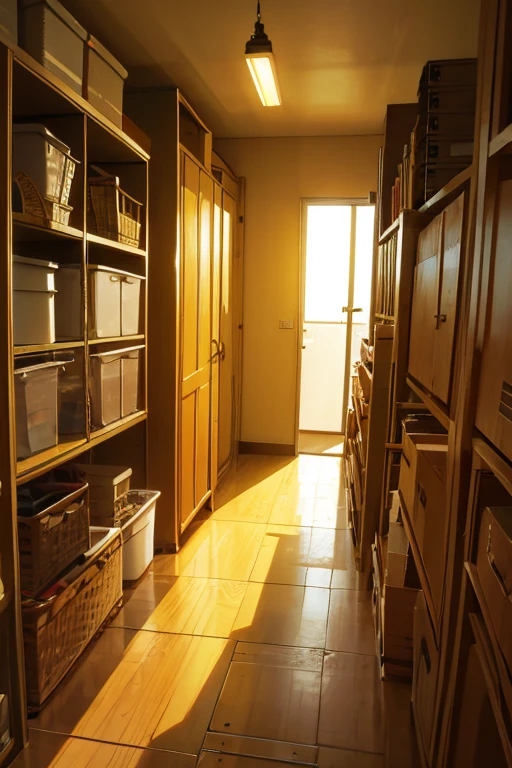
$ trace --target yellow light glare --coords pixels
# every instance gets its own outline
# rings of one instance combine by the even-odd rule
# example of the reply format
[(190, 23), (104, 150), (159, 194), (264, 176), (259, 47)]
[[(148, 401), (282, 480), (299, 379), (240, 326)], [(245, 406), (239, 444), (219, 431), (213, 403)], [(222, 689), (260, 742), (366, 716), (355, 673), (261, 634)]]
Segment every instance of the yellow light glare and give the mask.
[(273, 53), (265, 52), (267, 53), (250, 54), (246, 54), (246, 60), (257, 91), (263, 106), (281, 106), (281, 101), (277, 81), (273, 57)]

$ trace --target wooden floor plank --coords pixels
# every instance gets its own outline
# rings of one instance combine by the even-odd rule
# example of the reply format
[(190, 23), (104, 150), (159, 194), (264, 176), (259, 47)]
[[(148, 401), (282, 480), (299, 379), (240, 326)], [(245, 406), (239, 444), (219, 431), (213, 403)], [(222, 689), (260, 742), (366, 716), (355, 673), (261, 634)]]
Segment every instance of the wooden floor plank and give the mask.
[[(384, 755), (361, 752), (357, 752), (327, 747), (320, 747), (318, 757), (318, 768), (386, 768), (385, 759)], [(390, 763), (389, 768), (393, 768)]]
[(39, 728), (101, 741), (111, 741), (129, 746), (149, 747), (193, 754), (198, 754), (216, 702), (224, 681), (234, 648), (234, 643), (221, 639), (165, 634), (109, 628), (64, 683), (33, 724)]
[(200, 635), (225, 638), (229, 637), (246, 590), (246, 582), (200, 578), (163, 576), (150, 572), (142, 583), (128, 595), (125, 592), (125, 604), (113, 623), (115, 626), (165, 632)]
[(238, 581), (247, 581), (253, 568), (265, 534), (265, 526), (249, 523), (209, 520), (204, 522), (180, 552), (176, 555), (160, 555), (155, 558), (153, 570), (156, 574), (170, 576), (176, 575), (183, 576), (226, 579)]
[(197, 758), (193, 755), (179, 754), (153, 750), (132, 748), (128, 747), (69, 737), (63, 735), (31, 729), (29, 735), (29, 745), (16, 759), (12, 764), (12, 768), (170, 768), (194, 768)]

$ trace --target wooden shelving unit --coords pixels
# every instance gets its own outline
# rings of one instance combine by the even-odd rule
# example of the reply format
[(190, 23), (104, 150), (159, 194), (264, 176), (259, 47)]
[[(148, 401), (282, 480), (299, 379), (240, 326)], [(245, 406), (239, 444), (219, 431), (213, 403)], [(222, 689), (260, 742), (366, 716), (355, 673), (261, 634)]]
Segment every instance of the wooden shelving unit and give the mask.
[(450, 427), (450, 420), (447, 407), (434, 396), (424, 387), (415, 381), (408, 374), (406, 378), (408, 387), (412, 390), (425, 405), (435, 418), (448, 430)]
[(489, 159), (499, 154), (508, 154), (512, 153), (512, 124), (508, 124), (507, 127), (491, 140), (489, 144)]
[[(88, 300), (88, 264), (101, 264), (147, 277), (148, 238), (147, 214), (149, 154), (71, 89), (0, 35), (0, 254), (0, 389), (3, 394), (0, 404), (0, 574), (5, 591), (0, 603), (0, 693), (8, 694), (12, 740), (0, 755), (0, 766), (6, 764), (23, 746), (27, 737), (26, 712), (17, 533), (17, 487), (68, 461), (89, 453), (94, 461), (94, 452), (111, 440), (114, 447), (108, 458), (115, 461), (119, 444), (115, 440), (123, 435), (123, 461), (131, 461), (141, 483), (146, 481), (145, 436), (130, 440), (137, 430), (144, 430), (147, 417), (146, 380), (147, 299), (145, 295), (146, 280), (142, 280), (142, 291), (140, 333), (130, 336), (94, 340), (89, 337)], [(76, 381), (77, 409), (83, 413), (83, 428), (80, 433), (67, 434), (61, 429), (57, 446), (17, 461), (14, 368), (23, 367), (23, 361), (37, 354), (63, 353), (67, 350), (73, 352), (74, 361), (66, 363)], [(83, 332), (78, 338), (49, 344), (26, 344), (14, 346), (12, 323), (13, 293), (12, 254), (56, 261), (59, 266), (78, 265), (81, 276), (81, 305), (77, 307)], [(45, 226), (12, 206), (18, 204), (12, 195), (12, 124), (17, 121), (43, 123), (71, 148), (71, 153), (79, 162), (72, 185), (70, 204), (72, 208), (69, 225), (52, 224)], [(115, 350), (132, 344), (141, 345), (139, 400), (139, 411), (94, 431), (89, 420), (91, 390), (89, 357), (92, 350)], [(92, 216), (88, 211), (87, 171), (91, 164), (115, 168), (123, 189), (143, 204), (140, 248), (136, 248), (95, 235)]]

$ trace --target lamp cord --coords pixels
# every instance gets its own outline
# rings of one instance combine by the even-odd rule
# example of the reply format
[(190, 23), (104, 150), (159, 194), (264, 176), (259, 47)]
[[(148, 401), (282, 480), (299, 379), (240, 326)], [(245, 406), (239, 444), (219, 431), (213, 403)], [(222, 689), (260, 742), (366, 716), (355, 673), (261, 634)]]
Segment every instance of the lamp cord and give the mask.
[(260, 0), (258, 0), (257, 5), (257, 17), (259, 23), (261, 20), (260, 4)]

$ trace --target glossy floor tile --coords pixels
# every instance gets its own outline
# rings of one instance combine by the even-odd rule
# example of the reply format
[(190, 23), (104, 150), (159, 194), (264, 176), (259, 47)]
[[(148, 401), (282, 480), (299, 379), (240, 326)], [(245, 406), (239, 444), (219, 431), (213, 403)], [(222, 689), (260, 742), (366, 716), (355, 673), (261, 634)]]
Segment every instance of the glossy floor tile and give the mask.
[(206, 520), (177, 555), (160, 555), (155, 558), (153, 569), (154, 573), (170, 576), (174, 575), (226, 579), (241, 581), (248, 580), (257, 558), (266, 530), (266, 525), (260, 524), (226, 521)]
[(239, 643), (237, 647), (223, 688), (212, 719), (210, 730), (264, 739), (280, 740), (312, 745), (316, 744), (318, 712), (319, 708), (323, 658), (323, 651)]
[(178, 633), (227, 638), (230, 634), (246, 590), (246, 582), (200, 578), (163, 576), (150, 572), (140, 585), (125, 595), (125, 602), (124, 606), (114, 621), (113, 626), (141, 629), (163, 632)]
[(318, 737), (318, 743), (323, 746), (339, 747), (347, 750), (384, 753), (384, 723), (381, 685), (376, 657), (356, 654), (340, 653), (328, 653), (325, 658), (323, 675)]
[[(198, 768), (289, 768), (290, 763), (241, 755), (227, 754), (218, 754), (213, 752), (203, 751), (200, 756), (198, 762)], [(302, 764), (296, 763), (300, 766)]]
[(374, 656), (376, 652), (376, 645), (373, 618), (371, 593), (366, 591), (331, 589), (326, 646), (328, 650)]
[(103, 741), (109, 741), (129, 746), (149, 747), (193, 754), (198, 754), (227, 672), (235, 643), (220, 639), (109, 628), (91, 649), (33, 723), (37, 728)]
[(30, 729), (29, 745), (12, 764), (13, 768), (170, 768), (195, 768), (196, 756), (133, 748), (70, 737), (58, 734)]
[(232, 638), (248, 642), (276, 644), (303, 647), (324, 648), (329, 604), (329, 589), (272, 584), (249, 583), (231, 634)]
[(275, 740), (262, 739), (244, 736), (238, 736), (225, 733), (209, 731), (206, 735), (203, 746), (203, 750), (281, 761), (310, 765), (317, 765), (318, 748), (316, 745), (307, 745)]

